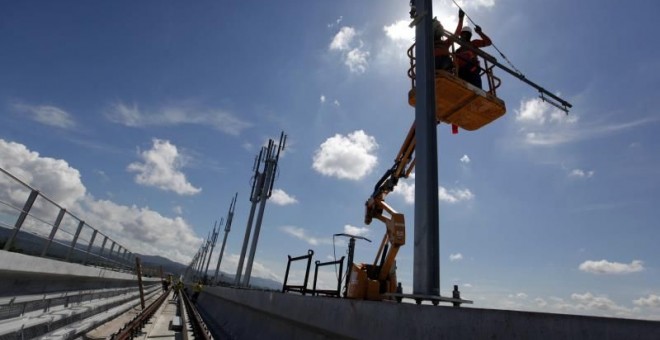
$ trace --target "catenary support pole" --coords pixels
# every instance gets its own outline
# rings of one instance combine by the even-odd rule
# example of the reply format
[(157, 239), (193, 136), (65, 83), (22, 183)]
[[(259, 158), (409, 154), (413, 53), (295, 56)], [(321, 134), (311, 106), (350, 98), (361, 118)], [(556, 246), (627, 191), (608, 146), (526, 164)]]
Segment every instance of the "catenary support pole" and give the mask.
[(265, 172), (265, 178), (263, 187), (261, 192), (262, 194), (261, 200), (253, 237), (252, 238), (252, 243), (248, 260), (246, 267), (245, 274), (243, 281), (243, 286), (248, 287), (250, 281), (252, 268), (257, 246), (264, 213), (267, 200), (266, 194), (269, 186), (272, 179), (274, 162), (267, 160), (267, 164)]
[(225, 247), (228, 235), (231, 229), (231, 225), (233, 220), (234, 211), (238, 193), (237, 192), (231, 201), (224, 230), (225, 231), (222, 244), (217, 263), (214, 278), (213, 280), (216, 284), (218, 281), (218, 277)]
[(252, 228), (253, 220), (258, 200), (261, 194), (261, 190), (263, 183), (264, 174), (258, 174), (255, 180), (255, 189), (252, 196), (250, 200), (252, 203), (248, 220), (246, 230), (245, 236), (241, 252), (239, 259), (237, 270), (235, 278), (235, 285), (240, 287), (242, 275), (245, 256), (246, 255)]
[(206, 264), (203, 277), (205, 277), (206, 278), (211, 259), (215, 245), (216, 245), (217, 237), (219, 233), (220, 226), (222, 225), (224, 221), (223, 220), (225, 219), (221, 219), (220, 223), (217, 225), (217, 229), (216, 231), (216, 226), (214, 223), (214, 227), (210, 247), (211, 245), (210, 249)]
[(416, 52), (417, 60), (416, 67), (417, 81), (416, 94), (417, 100), (415, 110), (416, 134), (416, 151), (414, 245), (413, 293), (425, 295), (440, 295), (439, 240), (439, 219), (437, 147), (437, 135), (435, 111), (435, 95), (432, 16), (432, 0), (415, 0), (417, 15), (422, 16), (416, 26)]

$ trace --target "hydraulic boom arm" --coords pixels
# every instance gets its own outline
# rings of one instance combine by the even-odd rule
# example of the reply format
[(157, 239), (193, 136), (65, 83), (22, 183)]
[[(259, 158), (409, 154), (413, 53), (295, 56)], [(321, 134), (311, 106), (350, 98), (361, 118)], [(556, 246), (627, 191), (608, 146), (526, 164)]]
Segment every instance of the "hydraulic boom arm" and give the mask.
[[(414, 150), (415, 152), (415, 124), (413, 123), (395, 160), (394, 164), (381, 178), (375, 186), (374, 191), (365, 204), (365, 223), (370, 224), (374, 218), (383, 222), (386, 226), (386, 232), (380, 245), (379, 250), (374, 261), (374, 267), (379, 268), (377, 280), (382, 284), (387, 281), (393, 268), (396, 256), (400, 247), (405, 244), (405, 220), (403, 214), (397, 212), (384, 201), (386, 196), (391, 192), (398, 183), (399, 177), (407, 178), (413, 170), (415, 165)], [(395, 277), (389, 279), (389, 286), (385, 290), (392, 293), (396, 286)], [(380, 266), (376, 266), (380, 257)]]

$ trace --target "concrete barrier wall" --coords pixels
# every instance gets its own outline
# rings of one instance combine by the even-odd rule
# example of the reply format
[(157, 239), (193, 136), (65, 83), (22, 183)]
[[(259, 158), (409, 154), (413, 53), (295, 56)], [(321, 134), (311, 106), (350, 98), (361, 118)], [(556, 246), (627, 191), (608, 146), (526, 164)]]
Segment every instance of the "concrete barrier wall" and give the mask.
[(234, 339), (324, 339), (333, 338), (378, 339), (597, 339), (660, 339), (660, 322), (583, 316), (452, 307), (349, 300), (323, 297), (316, 297), (219, 287), (207, 287), (198, 300), (199, 308), (210, 328), (219, 334)]
[[(5, 251), (0, 250), (0, 297), (48, 293), (92, 289), (117, 288), (137, 286), (137, 278), (134, 274), (118, 272), (101, 268), (81, 265)], [(152, 284), (161, 280), (158, 278), (143, 278), (146, 284)]]

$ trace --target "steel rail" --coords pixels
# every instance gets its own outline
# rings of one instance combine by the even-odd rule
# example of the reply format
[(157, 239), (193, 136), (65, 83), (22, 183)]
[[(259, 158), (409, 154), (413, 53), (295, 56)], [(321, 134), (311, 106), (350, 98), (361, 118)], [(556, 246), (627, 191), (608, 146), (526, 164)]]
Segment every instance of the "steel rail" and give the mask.
[(145, 308), (142, 312), (133, 318), (129, 323), (125, 325), (120, 329), (118, 333), (113, 334), (110, 339), (115, 340), (120, 340), (133, 339), (137, 335), (147, 322), (154, 314), (162, 304), (166, 300), (169, 295), (171, 288), (170, 288), (159, 297), (151, 304)]
[(195, 339), (213, 340), (213, 337), (210, 332), (203, 320), (201, 316), (195, 307), (191, 302), (183, 289), (180, 293), (184, 302), (186, 309), (188, 317), (191, 323), (194, 336)]

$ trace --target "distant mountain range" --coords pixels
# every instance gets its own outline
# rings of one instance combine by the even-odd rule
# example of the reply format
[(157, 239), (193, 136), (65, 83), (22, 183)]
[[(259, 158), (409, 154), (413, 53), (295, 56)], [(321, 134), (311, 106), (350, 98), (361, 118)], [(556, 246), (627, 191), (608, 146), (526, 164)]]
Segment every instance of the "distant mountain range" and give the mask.
[[(160, 256), (136, 254), (142, 261), (143, 265), (151, 267), (158, 267), (162, 266), (164, 272), (172, 274), (175, 276), (183, 275), (187, 267), (187, 266), (177, 262), (172, 261), (164, 257)], [(257, 277), (251, 277), (251, 286), (259, 288), (278, 290), (282, 290), (282, 283), (274, 280)], [(226, 273), (221, 271), (219, 279), (223, 282), (230, 285), (234, 283), (235, 275)], [(213, 276), (214, 271), (210, 269), (209, 273)]]

